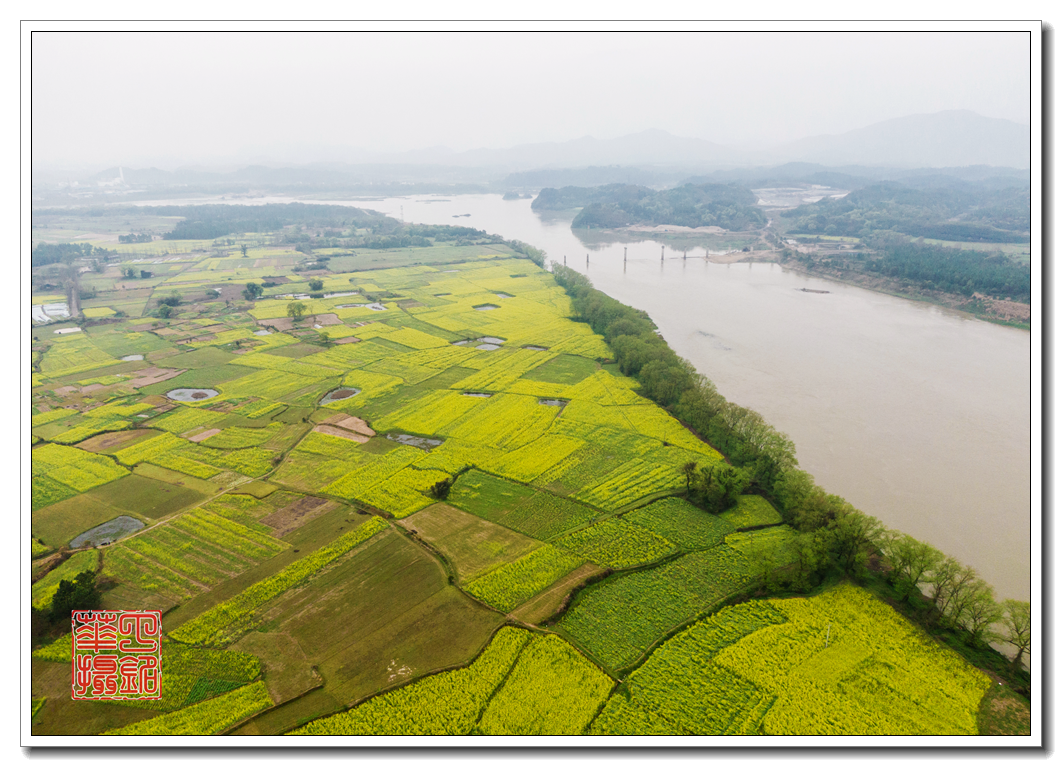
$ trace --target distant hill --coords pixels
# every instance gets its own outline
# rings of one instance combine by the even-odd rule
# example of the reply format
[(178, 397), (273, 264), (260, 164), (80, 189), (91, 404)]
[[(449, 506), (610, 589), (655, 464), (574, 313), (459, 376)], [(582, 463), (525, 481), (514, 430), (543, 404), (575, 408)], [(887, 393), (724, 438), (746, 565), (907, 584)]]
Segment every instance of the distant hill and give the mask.
[(567, 187), (560, 189), (544, 188), (530, 206), (537, 210), (559, 210), (582, 207), (572, 222), (572, 228), (619, 228), (635, 224), (655, 225), (666, 224), (694, 227), (717, 226), (731, 230), (743, 230), (762, 227), (768, 219), (756, 206), (757, 196), (746, 188), (734, 184), (726, 185), (713, 184), (691, 185), (657, 191), (634, 185), (613, 184), (596, 187)]
[(616, 165), (682, 165), (687, 166), (731, 164), (743, 154), (724, 146), (700, 139), (675, 136), (663, 130), (653, 129), (612, 139), (598, 139), (588, 136), (565, 142), (551, 142), (520, 145), (505, 149), (479, 149), (448, 156), (447, 161), (452, 164), (465, 166), (472, 165), (503, 167), (524, 170), (543, 168), (563, 168)]
[(838, 135), (813, 136), (777, 147), (771, 153), (780, 160), (810, 162), (832, 166), (852, 164), (865, 165), (880, 165), (911, 168), (981, 165), (1029, 168), (1030, 132), (1028, 127), (1008, 120), (984, 117), (971, 111), (953, 110), (929, 114), (913, 115), (884, 121)]

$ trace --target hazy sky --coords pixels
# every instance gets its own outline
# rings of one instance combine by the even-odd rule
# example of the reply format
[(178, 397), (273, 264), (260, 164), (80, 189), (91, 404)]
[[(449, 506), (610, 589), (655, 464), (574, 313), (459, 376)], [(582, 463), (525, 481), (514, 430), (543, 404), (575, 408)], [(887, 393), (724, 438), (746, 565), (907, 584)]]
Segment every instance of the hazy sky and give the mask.
[(353, 159), (352, 149), (386, 152), (445, 146), (457, 151), (591, 136), (607, 139), (651, 128), (736, 146), (765, 147), (811, 135), (842, 132), (903, 115), (958, 108), (1029, 124), (1030, 40), (1028, 33), (468, 33), (37, 33), (32, 36), (33, 155), (35, 162), (174, 167), (181, 164), (255, 160)]

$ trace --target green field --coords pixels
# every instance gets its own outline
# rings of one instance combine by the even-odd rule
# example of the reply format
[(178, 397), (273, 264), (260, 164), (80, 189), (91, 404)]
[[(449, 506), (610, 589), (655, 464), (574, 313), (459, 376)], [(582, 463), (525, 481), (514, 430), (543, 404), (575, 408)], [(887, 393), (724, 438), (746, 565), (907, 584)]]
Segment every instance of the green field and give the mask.
[[(33, 331), (31, 505), (32, 602), (46, 609), (61, 580), (96, 570), (103, 608), (163, 610), (163, 698), (122, 704), (70, 700), (69, 626), (36, 617), (31, 692), (34, 734), (460, 735), (974, 733), (985, 682), (978, 672), (863, 591), (843, 585), (808, 599), (756, 599), (764, 563), (785, 575), (806, 549), (775, 506), (760, 495), (745, 495), (718, 516), (687, 501), (684, 465), (708, 466), (725, 458), (619, 371), (612, 348), (584, 322), (552, 275), (488, 235), (391, 249), (333, 247), (295, 251), (288, 231), (121, 245), (116, 256), (82, 278), (96, 292), (76, 334)], [(125, 218), (47, 214), (40, 230), (111, 246)], [(145, 525), (98, 550), (63, 551), (79, 534), (123, 515)], [(284, 294), (310, 290), (310, 278), (324, 284), (302, 319), (290, 319)], [(118, 269), (133, 259), (152, 261), (152, 277), (127, 278)], [(334, 231), (369, 232), (351, 208)], [(215, 390), (185, 403), (168, 398), (177, 388)], [(181, 300), (168, 317), (158, 315), (159, 300), (176, 290)], [(256, 301), (242, 295), (250, 281), (268, 284)], [(158, 235), (176, 220), (145, 215)], [(830, 648), (818, 647), (824, 623), (834, 628)]]

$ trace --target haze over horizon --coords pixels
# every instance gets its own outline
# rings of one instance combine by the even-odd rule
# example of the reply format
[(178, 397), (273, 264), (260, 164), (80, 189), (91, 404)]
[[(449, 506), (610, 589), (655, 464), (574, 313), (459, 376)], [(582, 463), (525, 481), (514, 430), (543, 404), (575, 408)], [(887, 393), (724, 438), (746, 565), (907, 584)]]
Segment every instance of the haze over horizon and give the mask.
[(35, 33), (33, 37), (33, 160), (41, 167), (163, 167), (370, 161), (375, 157), (405, 153), (434, 157), (591, 137), (604, 141), (652, 130), (719, 144), (736, 151), (760, 152), (810, 137), (841, 134), (891, 119), (958, 110), (1029, 125), (1029, 37), (1028, 33), (942, 32), (789, 33), (370, 33)]

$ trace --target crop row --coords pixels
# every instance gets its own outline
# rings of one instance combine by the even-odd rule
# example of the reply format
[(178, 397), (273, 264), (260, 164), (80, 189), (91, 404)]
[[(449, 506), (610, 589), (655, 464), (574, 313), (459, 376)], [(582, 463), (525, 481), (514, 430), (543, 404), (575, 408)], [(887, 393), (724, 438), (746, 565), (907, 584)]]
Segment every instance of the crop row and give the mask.
[(124, 400), (120, 400), (115, 402), (100, 406), (93, 409), (86, 414), (90, 417), (100, 418), (104, 417), (119, 416), (127, 417), (153, 409), (155, 406), (147, 402), (129, 402)]
[(283, 404), (263, 399), (258, 401), (250, 402), (245, 403), (234, 409), (231, 413), (243, 416), (250, 419), (256, 419), (270, 417), (277, 414), (286, 407)]
[(204, 408), (180, 406), (153, 422), (152, 426), (174, 434), (181, 434), (200, 426), (206, 426), (222, 419), (226, 415)]
[(488, 735), (580, 735), (593, 718), (615, 684), (613, 680), (561, 638), (554, 635), (536, 635), (522, 652), (504, 684), (490, 700), (477, 727), (478, 734)]
[(786, 616), (788, 622), (763, 629), (718, 653), (716, 662), (779, 698), (764, 720), (764, 730), (769, 734), (819, 733), (826, 734), (973, 734), (977, 732), (977, 710), (990, 680), (951, 650), (940, 646), (884, 604), (857, 587), (844, 585), (807, 600), (770, 600), (770, 605)]
[(249, 587), (236, 596), (217, 605), (201, 615), (183, 625), (170, 635), (173, 639), (191, 644), (213, 645), (222, 644), (251, 627), (255, 611), (266, 603), (312, 576), (319, 570), (340, 556), (387, 527), (387, 523), (378, 518), (372, 518), (354, 530), (345, 534), (333, 542), (298, 560), (274, 575)]
[(548, 432), (536, 440), (506, 453), (491, 464), (483, 467), (493, 472), (520, 482), (530, 482), (586, 444), (581, 440)]
[(272, 354), (260, 353), (244, 354), (233, 360), (233, 364), (265, 370), (279, 371), (313, 379), (333, 377), (341, 374), (346, 368), (334, 368), (325, 365), (319, 360), (314, 359), (314, 364)]
[(32, 450), (31, 455), (34, 480), (41, 476), (45, 476), (80, 493), (126, 475), (128, 471), (115, 463), (110, 457), (98, 455), (72, 447), (53, 444), (46, 444)]
[(572, 552), (585, 559), (607, 568), (621, 569), (654, 561), (675, 550), (671, 542), (647, 529), (616, 518), (609, 518), (555, 540), (554, 545)]
[(161, 669), (163, 674), (177, 673), (200, 677), (239, 682), (249, 682), (255, 680), (260, 674), (262, 669), (260, 660), (254, 655), (240, 651), (190, 647), (173, 642), (165, 642), (162, 648)]
[(503, 612), (510, 611), (584, 562), (581, 558), (547, 544), (478, 578), (467, 585), (466, 589), (469, 593)]
[(683, 499), (675, 497), (667, 497), (629, 512), (623, 516), (627, 521), (652, 531), (684, 549), (689, 550), (706, 549), (723, 543), (726, 536), (734, 532), (735, 528), (725, 515), (715, 515), (698, 508)]
[(33, 511), (48, 506), (74, 496), (77, 492), (64, 484), (44, 475), (33, 476), (31, 487), (31, 503)]
[(149, 593), (163, 596), (175, 601), (180, 601), (197, 593), (202, 590), (189, 579), (122, 545), (109, 548), (104, 557), (104, 575)]
[(75, 426), (51, 438), (53, 442), (70, 445), (77, 443), (103, 432), (121, 430), (131, 425), (131, 422), (119, 416), (106, 416), (102, 417), (88, 417)]
[(479, 352), (473, 348), (448, 345), (441, 347), (427, 349), (406, 353), (400, 356), (401, 360), (407, 363), (432, 368), (438, 371), (461, 365), (467, 360), (476, 357)]
[(408, 467), (399, 471), (384, 482), (380, 482), (356, 495), (357, 500), (391, 514), (396, 518), (400, 519), (410, 515), (434, 502), (426, 493), (432, 485), (449, 478), (448, 474), (438, 471)]
[(768, 707), (761, 705), (764, 700), (774, 701), (753, 684), (728, 670), (712, 663), (712, 659), (722, 650), (759, 630), (785, 622), (785, 616), (766, 602), (752, 602), (726, 608), (701, 621), (670, 639), (654, 651), (647, 661), (629, 676), (626, 695), (615, 695), (595, 722), (592, 731), (598, 734), (627, 734), (630, 724), (624, 719), (646, 719), (674, 734), (720, 735), (728, 733), (733, 726), (743, 732), (756, 731)]
[(437, 375), (439, 371), (429, 367), (421, 366), (404, 361), (401, 355), (395, 357), (380, 359), (365, 366), (364, 370), (398, 377), (407, 385), (416, 385)]
[(471, 733), (487, 701), (502, 680), (509, 672), (520, 653), (532, 636), (529, 631), (504, 626), (496, 634), (488, 646), (469, 667), (435, 674), (411, 684), (375, 697), (345, 712), (314, 721), (294, 731), (297, 735), (466, 735)]
[(695, 552), (651, 569), (613, 577), (585, 589), (558, 626), (577, 643), (612, 668), (619, 669), (636, 660), (648, 647), (675, 627), (704, 611), (715, 602), (738, 591), (748, 580), (748, 564), (743, 556), (725, 545), (701, 552)]
[(413, 447), (402, 445), (381, 456), (374, 456), (361, 462), (350, 472), (324, 488), (324, 492), (348, 499), (352, 499), (367, 491), (375, 485), (391, 477), (423, 456), (423, 452)]
[(225, 449), (238, 449), (259, 446), (276, 436), (283, 428), (282, 424), (274, 422), (262, 428), (253, 428), (233, 426), (224, 429), (218, 433), (199, 443), (207, 447)]
[(485, 406), (486, 400), (481, 398), (465, 396), (460, 392), (441, 390), (427, 392), (401, 407), (378, 419), (377, 424), (380, 430), (402, 429), (417, 434), (443, 434), (446, 426), (464, 416), (475, 408)]
[(478, 391), (503, 391), (509, 385), (531, 370), (547, 362), (555, 357), (555, 353), (523, 349), (519, 349), (504, 355), (500, 351), (492, 353), (494, 363), (457, 384), (451, 388), (465, 388)]
[(117, 362), (114, 357), (107, 354), (94, 345), (84, 332), (63, 335), (56, 337), (42, 358), (40, 366), (41, 373), (46, 377), (51, 378), (79, 373)]
[(577, 383), (572, 385), (567, 389), (566, 396), (571, 399), (595, 403), (601, 405), (617, 406), (628, 405), (643, 405), (646, 401), (633, 390), (639, 385), (632, 379), (618, 377), (603, 370), (599, 370)]
[(612, 511), (634, 502), (652, 493), (674, 489), (682, 485), (684, 480), (676, 469), (635, 458), (625, 463), (606, 477), (601, 483), (576, 493), (574, 497), (601, 508)]
[(68, 417), (77, 415), (79, 411), (71, 409), (54, 409), (49, 411), (35, 414), (31, 416), (31, 426), (34, 427), (42, 426), (48, 423)]
[(259, 397), (280, 402), (293, 402), (297, 397), (298, 392), (323, 380), (319, 377), (309, 377), (279, 370), (264, 369), (218, 385), (227, 398)]
[(475, 410), (449, 425), (443, 433), (465, 441), (506, 450), (513, 450), (532, 442), (545, 434), (560, 408), (553, 406), (541, 405), (536, 398), (502, 393), (485, 400), (485, 405)]
[(256, 682), (207, 701), (174, 712), (105, 732), (104, 735), (210, 735), (222, 733), (239, 722), (260, 711), (275, 705), (263, 682)]

